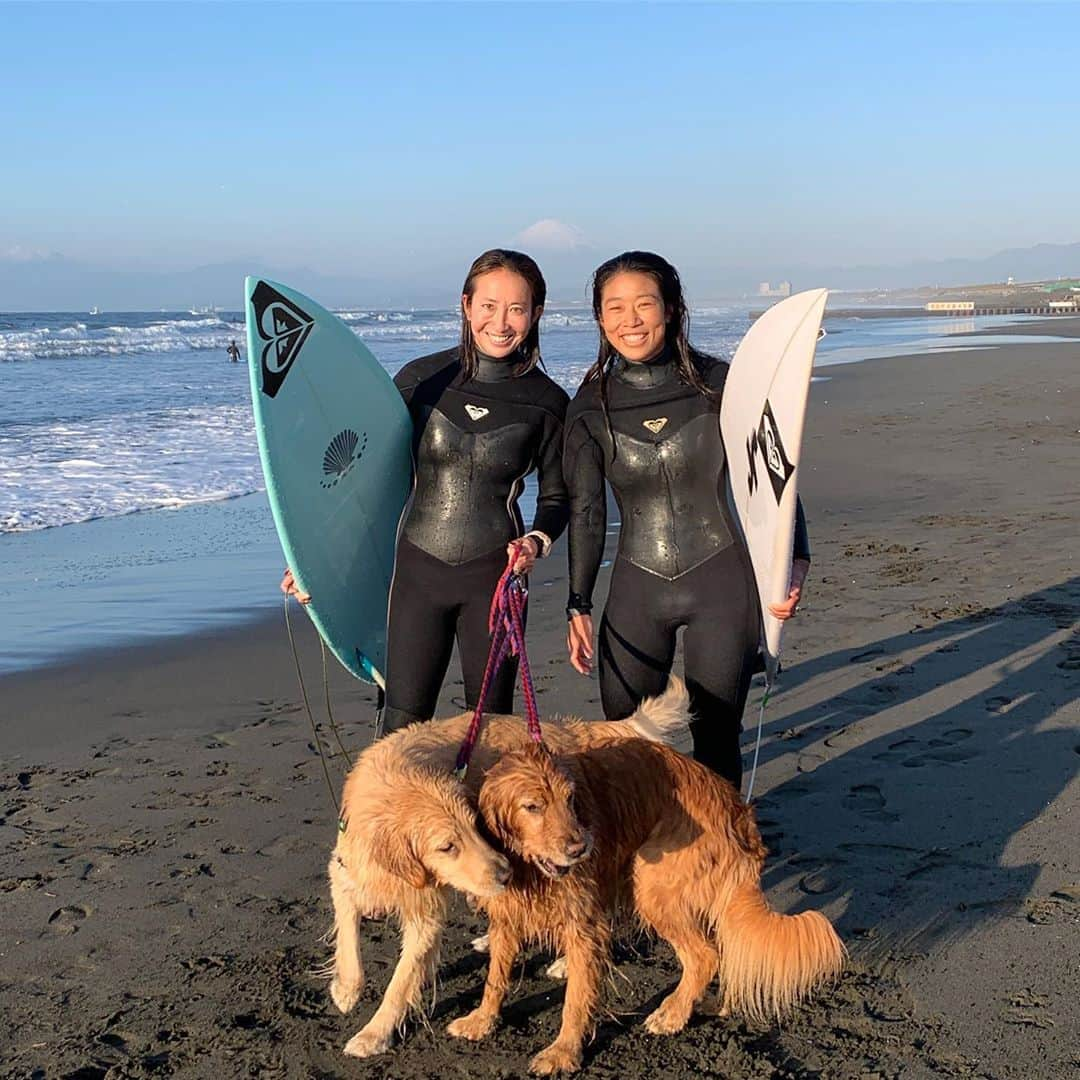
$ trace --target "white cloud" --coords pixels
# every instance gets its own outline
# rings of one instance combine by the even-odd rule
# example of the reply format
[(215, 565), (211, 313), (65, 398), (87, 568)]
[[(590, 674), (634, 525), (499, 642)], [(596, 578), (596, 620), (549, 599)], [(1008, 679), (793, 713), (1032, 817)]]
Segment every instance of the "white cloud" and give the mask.
[(4, 250), (0, 250), (0, 259), (12, 262), (26, 262), (42, 260), (56, 255), (45, 250), (31, 249), (17, 244)]
[(578, 228), (555, 219), (541, 219), (525, 229), (515, 238), (515, 242), (525, 247), (551, 251), (572, 251), (584, 245), (584, 235)]

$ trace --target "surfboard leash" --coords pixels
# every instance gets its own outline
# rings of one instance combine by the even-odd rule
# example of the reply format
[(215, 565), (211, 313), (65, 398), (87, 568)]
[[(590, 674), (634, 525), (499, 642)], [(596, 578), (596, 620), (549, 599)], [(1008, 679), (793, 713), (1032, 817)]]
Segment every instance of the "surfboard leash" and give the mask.
[(465, 777), (472, 754), (481, 732), (484, 706), (492, 679), (507, 657), (512, 655), (518, 658), (528, 730), (531, 737), (537, 743), (543, 741), (535, 690), (525, 646), (524, 611), (528, 593), (524, 577), (515, 573), (513, 567), (518, 557), (520, 546), (515, 544), (506, 567), (494, 590), (489, 616), (489, 629), (492, 639), (478, 700), (468, 731), (458, 752), (454, 773), (459, 780)]
[(330, 728), (338, 745), (340, 753), (344, 758), (350, 770), (352, 765), (352, 758), (344, 746), (338, 726), (332, 710), (328, 679), (327, 649), (325, 641), (320, 633), (319, 638), (321, 652), (324, 694), (325, 705)]
[[(284, 612), (286, 628), (302, 696), (312, 733), (314, 742), (319, 755), (331, 801), (334, 807), (336, 816), (341, 827), (340, 807), (333, 786), (325, 754), (311, 708), (292, 630), (289, 609), (289, 598), (286, 594), (284, 601)], [(326, 677), (325, 652), (323, 659), (324, 682)], [(327, 687), (327, 701), (329, 704), (329, 692)]]
[(764, 712), (774, 685), (774, 680), (767, 676), (765, 689), (760, 702), (756, 739), (753, 760), (745, 798), (747, 804), (751, 804), (755, 778), (758, 765), (759, 755), (762, 737)]

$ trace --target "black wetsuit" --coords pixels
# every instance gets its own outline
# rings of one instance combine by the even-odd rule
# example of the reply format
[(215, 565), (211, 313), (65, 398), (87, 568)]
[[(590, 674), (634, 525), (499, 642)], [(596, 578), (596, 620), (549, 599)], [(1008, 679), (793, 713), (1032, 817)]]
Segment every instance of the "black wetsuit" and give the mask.
[[(539, 369), (514, 377), (515, 357), (501, 362), (480, 355), (477, 376), (464, 381), (456, 348), (418, 359), (405, 366), (394, 378), (414, 422), (414, 493), (399, 536), (389, 608), (386, 700), (381, 725), (386, 731), (433, 716), (456, 636), (469, 708), (477, 703), (489, 647), (488, 615), (493, 589), (507, 563), (506, 544), (524, 532), (518, 501), (527, 473), (538, 470), (539, 493), (532, 530), (554, 541), (566, 526), (568, 507), (560, 460), (567, 394)], [(491, 712), (511, 712), (517, 664), (507, 660), (490, 688), (485, 706)]]
[[(644, 697), (662, 693), (673, 662), (678, 627), (685, 627), (683, 642), (686, 679), (691, 695), (695, 757), (739, 786), (742, 771), (739, 738), (741, 719), (759, 647), (760, 611), (750, 560), (727, 505), (726, 458), (719, 428), (719, 400), (711, 400), (681, 379), (668, 351), (650, 363), (632, 364), (617, 358), (607, 380), (607, 402), (614, 444), (602, 410), (598, 381), (582, 386), (567, 412), (563, 464), (571, 501), (569, 610), (587, 613), (604, 549), (606, 529), (605, 479), (610, 483), (621, 512), (619, 545), (598, 638), (600, 685), (605, 717), (615, 720), (629, 715)], [(722, 391), (728, 364), (706, 358), (703, 379), (711, 390)], [(810, 558), (801, 504), (797, 516), (795, 557)]]

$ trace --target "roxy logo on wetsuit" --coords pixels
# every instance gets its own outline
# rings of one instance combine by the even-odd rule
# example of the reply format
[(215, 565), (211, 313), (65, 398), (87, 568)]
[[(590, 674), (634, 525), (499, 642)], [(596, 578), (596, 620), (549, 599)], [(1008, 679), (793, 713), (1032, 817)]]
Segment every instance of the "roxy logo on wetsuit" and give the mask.
[(749, 472), (747, 480), (750, 493), (754, 492), (757, 486), (756, 453), (760, 450), (778, 505), (789, 478), (795, 470), (786, 455), (777, 424), (768, 401), (766, 401), (759, 425), (747, 441)]
[(262, 392), (272, 398), (277, 394), (314, 324), (313, 318), (266, 283), (259, 281), (250, 299), (256, 314), (255, 324), (260, 337), (266, 342), (261, 354)]

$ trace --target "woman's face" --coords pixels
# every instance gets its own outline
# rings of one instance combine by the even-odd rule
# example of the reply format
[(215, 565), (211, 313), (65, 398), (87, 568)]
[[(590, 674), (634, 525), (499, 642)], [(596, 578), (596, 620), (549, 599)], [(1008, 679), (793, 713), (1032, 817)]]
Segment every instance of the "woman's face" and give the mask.
[(463, 311), (469, 322), (477, 348), (482, 352), (497, 359), (502, 359), (515, 352), (525, 339), (543, 310), (539, 306), (533, 311), (531, 289), (523, 277), (509, 269), (500, 268), (481, 275), (474, 280), (473, 296), (462, 295)]
[(658, 282), (650, 274), (626, 271), (615, 274), (604, 283), (601, 290), (600, 327), (608, 342), (627, 360), (634, 363), (649, 361), (663, 350), (668, 312), (664, 304)]

